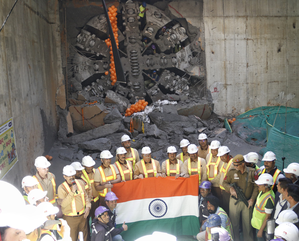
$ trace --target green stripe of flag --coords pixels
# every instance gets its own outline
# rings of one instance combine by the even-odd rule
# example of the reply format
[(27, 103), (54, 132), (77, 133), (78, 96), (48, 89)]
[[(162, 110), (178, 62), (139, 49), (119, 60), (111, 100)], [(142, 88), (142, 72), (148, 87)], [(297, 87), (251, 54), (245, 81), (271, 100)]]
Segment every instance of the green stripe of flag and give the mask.
[[(124, 240), (129, 241), (133, 241), (138, 238), (147, 235), (151, 234), (155, 231), (165, 232), (176, 236), (189, 235), (196, 235), (199, 231), (200, 226), (198, 217), (194, 216), (182, 216), (182, 217), (166, 219), (160, 219), (145, 221), (141, 221), (132, 223), (128, 223), (128, 230), (121, 233)], [(122, 225), (117, 225), (118, 228)]]

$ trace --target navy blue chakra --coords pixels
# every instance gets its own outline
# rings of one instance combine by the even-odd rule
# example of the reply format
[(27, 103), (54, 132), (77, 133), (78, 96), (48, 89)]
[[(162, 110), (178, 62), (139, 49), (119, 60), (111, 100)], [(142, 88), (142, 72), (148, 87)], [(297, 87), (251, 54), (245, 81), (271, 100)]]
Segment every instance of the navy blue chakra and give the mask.
[(168, 207), (164, 201), (160, 199), (154, 199), (154, 200), (150, 202), (149, 206), (149, 210), (150, 214), (154, 217), (159, 218), (163, 217), (167, 212)]

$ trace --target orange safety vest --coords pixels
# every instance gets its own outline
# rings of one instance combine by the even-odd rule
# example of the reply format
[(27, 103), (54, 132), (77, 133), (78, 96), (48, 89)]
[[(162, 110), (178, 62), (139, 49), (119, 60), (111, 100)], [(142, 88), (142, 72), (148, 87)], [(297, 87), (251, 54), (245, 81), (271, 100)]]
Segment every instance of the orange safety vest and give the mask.
[[(75, 179), (76, 184), (79, 190), (79, 192), (78, 194), (74, 194), (74, 197), (72, 201), (72, 212), (64, 215), (68, 216), (78, 216), (83, 214), (85, 210), (86, 203), (85, 199), (84, 190), (83, 191), (81, 184), (77, 181), (79, 180)], [(80, 195), (82, 200), (83, 208), (79, 211), (77, 211), (76, 206), (76, 202), (75, 197), (77, 196)], [(67, 182), (64, 182), (62, 185), (64, 186), (68, 193), (72, 192)]]
[(135, 168), (136, 158), (133, 148), (130, 148), (132, 155), (132, 157), (130, 157), (126, 158), (127, 161), (131, 161), (132, 162), (133, 170)]
[(200, 160), (198, 156), (198, 164), (197, 168), (191, 168), (191, 159), (189, 158), (187, 159), (188, 163), (188, 172), (191, 177), (192, 172), (197, 172), (199, 176), (199, 183), (201, 183), (201, 169)]
[[(276, 169), (276, 170), (273, 176), (273, 183), (274, 183), (271, 188), (273, 190), (276, 183), (278, 177), (281, 172), (279, 169)], [(264, 174), (266, 170), (266, 168), (264, 168), (261, 174)]]
[[(81, 177), (87, 184), (86, 186), (85, 184), (85, 189), (88, 189), (89, 187), (92, 188), (91, 186), (94, 182), (94, 179), (90, 179), (87, 172), (85, 171), (87, 170), (82, 170), (83, 175), (81, 175)], [(99, 200), (99, 196), (95, 197), (92, 198), (94, 199), (90, 200), (95, 202)], [(93, 168), (93, 172), (95, 173), (95, 171)]]
[(130, 174), (130, 180), (133, 180), (133, 171), (131, 167), (127, 162), (127, 165), (128, 169), (124, 171), (122, 168), (120, 163), (119, 162), (118, 160), (116, 163), (115, 161), (115, 163), (119, 170), (122, 180), (125, 181), (125, 174)]
[[(226, 175), (228, 170), (232, 163), (232, 159), (233, 160), (232, 158), (228, 163), (225, 169), (224, 167), (223, 167), (225, 163), (222, 165), (220, 172), (221, 174), (221, 172), (224, 173), (224, 179)], [(225, 190), (225, 188), (221, 185), (219, 185), (222, 190)]]
[[(51, 200), (48, 201), (52, 204), (56, 203), (55, 202), (57, 197), (56, 190), (56, 183), (54, 177), (52, 177), (51, 181), (53, 188), (53, 192), (54, 198)], [(42, 190), (43, 191), (44, 191), (39, 181), (35, 175), (32, 177), (35, 178), (38, 183), (38, 189)]]
[[(110, 165), (111, 171), (112, 171), (112, 175), (108, 176), (106, 176), (102, 167), (103, 166), (98, 167), (98, 169), (100, 173), (102, 179), (102, 183), (103, 181), (104, 183), (108, 181), (115, 180), (117, 178), (116, 173), (116, 171), (114, 167), (112, 166), (114, 165)], [(108, 189), (106, 188), (99, 192), (99, 194), (100, 196), (105, 197), (108, 191)]]
[[(218, 173), (218, 166), (221, 160), (220, 156), (219, 158), (218, 156), (216, 163), (211, 163), (212, 158), (212, 154), (210, 154), (210, 158), (209, 158), (207, 166), (208, 178), (209, 181), (213, 180), (217, 175)], [(212, 177), (210, 177), (210, 166), (214, 166), (214, 172)]]
[(148, 173), (153, 173), (155, 178), (157, 174), (157, 170), (156, 166), (155, 161), (154, 159), (151, 159), (152, 167), (152, 169), (147, 170), (145, 164), (144, 160), (142, 158), (141, 163), (145, 178), (148, 178)]
[(177, 160), (178, 164), (177, 162), (176, 167), (175, 169), (170, 169), (170, 162), (168, 158), (166, 161), (166, 170), (167, 176), (170, 176), (170, 174), (180, 174), (180, 165), (179, 161), (181, 160)]

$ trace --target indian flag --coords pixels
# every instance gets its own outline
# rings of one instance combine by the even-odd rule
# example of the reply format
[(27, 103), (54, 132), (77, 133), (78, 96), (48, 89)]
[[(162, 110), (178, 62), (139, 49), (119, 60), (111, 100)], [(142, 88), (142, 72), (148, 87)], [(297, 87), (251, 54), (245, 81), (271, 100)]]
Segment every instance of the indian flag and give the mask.
[(132, 241), (142, 236), (151, 234), (155, 231), (165, 232), (176, 236), (187, 235), (196, 235), (199, 231), (199, 222), (198, 218), (199, 214), (198, 205), (198, 175), (194, 175), (189, 178), (177, 178), (171, 177), (161, 178), (163, 177), (141, 179), (114, 184), (112, 191), (116, 194), (119, 199), (116, 209), (117, 218), (116, 220), (117, 226), (121, 226), (125, 222), (128, 226), (128, 230), (121, 234), (126, 241)]

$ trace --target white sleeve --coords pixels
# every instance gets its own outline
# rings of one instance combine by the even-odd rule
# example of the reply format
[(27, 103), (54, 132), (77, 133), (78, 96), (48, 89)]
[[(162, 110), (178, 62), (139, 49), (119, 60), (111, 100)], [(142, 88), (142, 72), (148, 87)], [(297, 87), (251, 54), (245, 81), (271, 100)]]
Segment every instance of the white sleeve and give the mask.
[(39, 240), (42, 241), (54, 241), (53, 237), (48, 234), (46, 235), (45, 235)]

